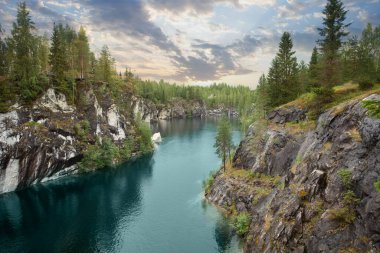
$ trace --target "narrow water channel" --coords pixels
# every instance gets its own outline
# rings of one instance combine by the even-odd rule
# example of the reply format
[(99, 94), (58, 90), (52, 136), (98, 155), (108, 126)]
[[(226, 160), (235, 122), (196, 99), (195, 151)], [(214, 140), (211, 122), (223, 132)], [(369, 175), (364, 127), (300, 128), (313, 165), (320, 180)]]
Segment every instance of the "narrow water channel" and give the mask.
[[(160, 122), (155, 127), (163, 135), (163, 142), (158, 147), (154, 155), (124, 164), (115, 169), (106, 169), (84, 176), (73, 176), (34, 186), (23, 191), (0, 195), (0, 252), (82, 252), (178, 253), (239, 252), (238, 241), (232, 234), (228, 223), (216, 209), (203, 201), (202, 181), (208, 177), (210, 171), (218, 168), (220, 161), (215, 154), (213, 146), (217, 126), (213, 120), (179, 120), (168, 122)], [(236, 129), (233, 134), (235, 144), (240, 140), (240, 134)]]

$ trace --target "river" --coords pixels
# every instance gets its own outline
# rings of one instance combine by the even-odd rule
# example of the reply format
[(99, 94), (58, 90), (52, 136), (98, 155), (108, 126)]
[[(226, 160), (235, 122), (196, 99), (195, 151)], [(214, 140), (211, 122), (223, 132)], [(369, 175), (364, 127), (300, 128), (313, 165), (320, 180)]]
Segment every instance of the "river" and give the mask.
[[(51, 253), (58, 252), (120, 252), (143, 253), (185, 253), (240, 252), (238, 239), (233, 234), (227, 221), (216, 208), (203, 201), (202, 181), (207, 178), (211, 170), (217, 169), (220, 165), (220, 159), (215, 155), (213, 145), (216, 132), (216, 125), (214, 120), (178, 120), (169, 122), (160, 122), (154, 127), (162, 133), (163, 140), (153, 155), (120, 165), (118, 168), (108, 168), (86, 175), (72, 176), (36, 185), (22, 191), (0, 195), (0, 252), (47, 252)], [(240, 133), (234, 129), (233, 138), (236, 144), (240, 138)]]

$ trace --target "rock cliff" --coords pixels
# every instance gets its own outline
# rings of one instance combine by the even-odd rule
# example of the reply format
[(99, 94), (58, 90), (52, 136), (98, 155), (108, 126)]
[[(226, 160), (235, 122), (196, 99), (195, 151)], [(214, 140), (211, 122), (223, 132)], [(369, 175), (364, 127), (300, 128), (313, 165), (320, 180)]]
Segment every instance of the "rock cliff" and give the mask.
[(0, 193), (21, 189), (37, 182), (47, 180), (61, 176), (78, 172), (77, 164), (81, 159), (88, 145), (95, 143), (97, 139), (110, 138), (115, 145), (122, 145), (123, 141), (134, 131), (134, 119), (131, 98), (127, 95), (114, 99), (109, 92), (100, 91), (104, 89), (104, 84), (97, 87), (83, 88), (78, 94), (75, 104), (71, 105), (67, 102), (65, 96), (53, 89), (48, 89), (43, 95), (31, 105), (25, 106), (14, 105), (8, 113), (0, 114)]
[[(232, 168), (225, 172), (219, 171), (214, 179), (213, 184), (206, 192), (207, 199), (233, 214), (247, 213), (251, 219), (249, 229), (245, 237), (244, 252), (380, 252), (380, 193), (376, 191), (374, 184), (380, 176), (380, 120), (369, 116), (367, 110), (362, 107), (362, 99), (357, 99), (339, 105), (322, 114), (315, 125), (311, 122), (305, 121), (305, 114), (302, 110), (290, 109), (276, 111), (269, 114), (269, 125), (264, 130), (257, 125), (252, 125), (237, 150), (233, 160)], [(365, 98), (380, 100), (380, 95), (375, 94)]]

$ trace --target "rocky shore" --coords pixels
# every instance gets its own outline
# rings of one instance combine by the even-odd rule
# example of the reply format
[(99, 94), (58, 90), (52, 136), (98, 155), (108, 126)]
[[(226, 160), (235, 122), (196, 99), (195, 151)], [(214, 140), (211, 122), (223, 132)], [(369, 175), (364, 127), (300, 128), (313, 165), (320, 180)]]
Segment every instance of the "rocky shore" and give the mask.
[[(249, 215), (251, 222), (247, 233), (244, 238), (244, 252), (380, 252), (380, 193), (376, 191), (374, 184), (380, 176), (380, 119), (371, 117), (362, 105), (363, 98), (343, 103), (323, 113), (316, 123), (307, 120), (306, 111), (296, 108), (282, 108), (268, 114), (269, 124), (265, 129), (259, 125), (251, 125), (246, 136), (240, 144), (233, 159), (232, 168), (225, 172), (220, 171), (215, 177), (212, 186), (206, 192), (206, 199), (235, 215), (244, 213)], [(363, 99), (380, 100), (380, 95), (374, 94)]]

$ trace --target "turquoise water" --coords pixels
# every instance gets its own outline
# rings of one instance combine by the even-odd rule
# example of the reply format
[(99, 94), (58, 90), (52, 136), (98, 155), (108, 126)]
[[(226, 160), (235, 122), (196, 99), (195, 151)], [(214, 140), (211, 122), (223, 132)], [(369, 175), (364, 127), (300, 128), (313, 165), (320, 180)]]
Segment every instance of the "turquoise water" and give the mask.
[[(134, 162), (126, 163), (115, 169), (106, 169), (84, 176), (74, 176), (34, 186), (25, 190), (0, 196), (0, 252), (129, 252), (136, 253), (239, 252), (238, 242), (227, 222), (217, 210), (203, 201), (202, 181), (208, 177), (210, 171), (217, 169), (221, 162), (214, 153), (213, 143), (216, 132), (215, 122), (198, 120), (182, 120), (170, 122), (162, 122), (154, 127), (162, 133), (163, 139), (153, 156), (145, 157)], [(234, 131), (234, 140), (237, 144), (240, 137), (238, 131)]]

